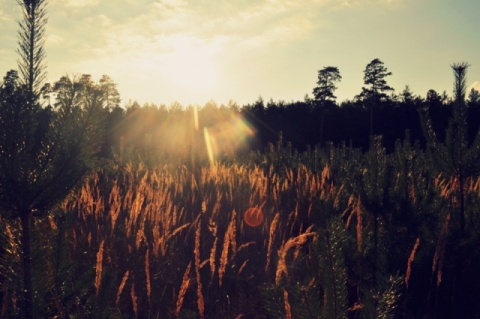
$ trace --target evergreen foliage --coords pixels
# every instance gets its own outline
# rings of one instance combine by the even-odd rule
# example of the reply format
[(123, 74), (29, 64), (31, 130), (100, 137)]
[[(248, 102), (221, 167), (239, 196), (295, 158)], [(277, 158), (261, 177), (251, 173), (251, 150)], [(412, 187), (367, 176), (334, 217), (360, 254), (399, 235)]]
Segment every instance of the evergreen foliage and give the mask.
[(20, 71), (21, 83), (26, 86), (28, 92), (34, 96), (39, 94), (40, 87), (46, 78), (45, 53), (44, 46), (45, 38), (45, 29), (47, 22), (46, 10), (47, 0), (16, 0), (22, 9), (23, 18), (19, 22), (18, 40), (19, 48), (17, 52), (19, 56), (18, 66)]

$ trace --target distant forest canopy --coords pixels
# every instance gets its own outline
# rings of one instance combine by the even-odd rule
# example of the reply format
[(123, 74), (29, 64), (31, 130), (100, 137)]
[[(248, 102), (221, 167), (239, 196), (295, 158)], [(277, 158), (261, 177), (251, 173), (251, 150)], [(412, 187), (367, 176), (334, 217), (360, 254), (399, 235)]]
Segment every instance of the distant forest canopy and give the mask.
[[(109, 146), (119, 147), (120, 141), (131, 148), (141, 149), (152, 140), (165, 143), (161, 147), (166, 154), (177, 154), (181, 145), (189, 146), (192, 142), (190, 138), (195, 132), (187, 133), (193, 128), (194, 114), (198, 110), (199, 136), (205, 127), (212, 127), (231, 118), (232, 114), (241, 115), (255, 132), (255, 138), (250, 138), (250, 149), (263, 151), (268, 145), (277, 143), (282, 135), (283, 143), (290, 143), (294, 149), (300, 152), (316, 146), (323, 146), (327, 144), (342, 145), (368, 150), (371, 135), (382, 136), (382, 142), (388, 151), (392, 151), (396, 141), (408, 138), (412, 144), (418, 142), (420, 147), (426, 146), (418, 111), (425, 108), (429, 111), (433, 126), (440, 140), (444, 139), (455, 98), (450, 96), (445, 92), (439, 93), (432, 89), (427, 92), (425, 97), (413, 93), (407, 85), (398, 95), (387, 83), (388, 77), (392, 75), (379, 59), (374, 59), (366, 67), (364, 73), (364, 85), (359, 94), (351, 100), (338, 102), (334, 92), (342, 78), (337, 67), (328, 66), (318, 71), (318, 81), (312, 90), (313, 98), (306, 95), (304, 101), (264, 101), (261, 96), (254, 103), (240, 106), (231, 101), (226, 105), (217, 105), (213, 100), (200, 107), (190, 105), (186, 107), (176, 103), (169, 106), (150, 103), (142, 106), (136, 101), (129, 101), (123, 109), (118, 106), (111, 108), (109, 123), (110, 127)], [(472, 87), (469, 92), (461, 98), (467, 103), (469, 140), (472, 141), (480, 125), (480, 92)], [(179, 127), (184, 127), (184, 131), (180, 132)]]
[[(388, 84), (388, 77), (392, 75), (380, 59), (374, 59), (364, 69), (364, 85), (356, 97), (338, 103), (334, 92), (342, 78), (338, 67), (328, 66), (318, 71), (318, 80), (312, 91), (312, 98), (307, 94), (303, 101), (264, 101), (262, 97), (250, 104), (239, 106), (234, 102), (218, 105), (212, 100), (203, 106), (185, 106), (175, 103), (169, 105), (149, 103), (142, 105), (135, 101), (129, 101), (122, 107), (119, 93), (113, 80), (105, 74), (96, 84), (90, 75), (74, 76), (65, 76), (53, 84), (45, 84), (41, 90), (44, 105), (54, 108), (70, 99), (80, 101), (87, 93), (99, 97), (105, 110), (105, 123), (107, 127), (108, 137), (102, 151), (103, 157), (112, 157), (112, 150), (135, 152), (147, 150), (163, 156), (186, 155), (197, 140), (202, 140), (204, 128), (214, 128), (231, 119), (233, 115), (240, 116), (251, 128), (254, 133), (249, 139), (248, 147), (243, 146), (242, 150), (264, 150), (281, 139), (283, 143), (289, 143), (294, 150), (301, 152), (307, 149), (328, 144), (349, 146), (367, 151), (371, 136), (381, 136), (383, 145), (389, 151), (393, 151), (396, 141), (408, 138), (411, 143), (418, 143), (422, 149), (426, 144), (418, 111), (425, 108), (429, 111), (433, 126), (440, 139), (444, 138), (455, 100), (445, 92), (439, 93), (432, 89), (423, 97), (412, 92), (407, 85), (398, 95)], [(468, 112), (468, 137), (472, 141), (480, 125), (480, 92), (472, 87), (464, 98)], [(4, 77), (4, 83), (8, 82), (13, 70)], [(197, 116), (198, 127), (194, 128), (194, 117)]]

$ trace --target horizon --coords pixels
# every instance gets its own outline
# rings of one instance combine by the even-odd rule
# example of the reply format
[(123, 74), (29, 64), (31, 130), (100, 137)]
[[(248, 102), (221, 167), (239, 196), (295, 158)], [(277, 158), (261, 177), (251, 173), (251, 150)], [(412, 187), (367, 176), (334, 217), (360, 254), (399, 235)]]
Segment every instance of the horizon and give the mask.
[[(50, 0), (47, 5), (48, 21), (46, 28), (47, 37), (45, 45), (48, 82), (53, 83), (66, 74), (91, 74), (95, 82), (104, 74), (110, 76), (115, 83), (122, 99), (121, 105), (136, 101), (141, 105), (148, 103), (169, 105), (179, 102), (182, 106), (207, 104), (212, 101), (219, 105), (233, 103), (241, 106), (254, 103), (260, 98), (266, 101), (301, 101), (308, 95), (312, 99), (312, 91), (316, 84), (318, 71), (326, 66), (338, 66), (342, 79), (336, 92), (338, 103), (352, 99), (361, 92), (365, 67), (372, 59), (379, 58), (393, 75), (386, 79), (398, 95), (407, 85), (414, 94), (424, 97), (429, 89), (452, 96), (453, 83), (452, 63), (465, 61), (470, 64), (467, 76), (468, 89), (474, 87), (480, 89), (479, 41), (473, 41), (477, 32), (476, 14), (480, 8), (480, 1), (425, 0), (421, 2), (410, 0), (270, 0), (242, 2), (233, 0), (216, 2), (185, 0), (136, 1), (120, 0), (115, 3), (103, 0)], [(0, 0), (0, 26), (5, 31), (0, 34), (0, 71), (3, 77), (10, 69), (17, 69), (17, 22), (21, 17), (20, 6), (13, 0)]]

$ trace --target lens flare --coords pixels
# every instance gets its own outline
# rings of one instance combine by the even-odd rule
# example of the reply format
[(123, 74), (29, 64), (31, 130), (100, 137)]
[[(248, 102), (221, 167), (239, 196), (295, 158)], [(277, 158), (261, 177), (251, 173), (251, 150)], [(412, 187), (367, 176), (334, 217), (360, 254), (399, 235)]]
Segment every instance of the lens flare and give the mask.
[(247, 122), (239, 115), (235, 114), (230, 116), (231, 117), (227, 120), (220, 121), (211, 126), (204, 128), (204, 137), (208, 155), (210, 162), (213, 162), (221, 156), (234, 154), (243, 149), (248, 149), (249, 139), (254, 136), (254, 132)]
[(195, 131), (198, 131), (199, 127), (198, 111), (198, 107), (196, 106), (193, 107), (194, 117), (194, 125)]
[(249, 226), (252, 227), (257, 227), (261, 225), (263, 223), (264, 217), (263, 213), (260, 208), (256, 207), (251, 207), (245, 211), (244, 218), (245, 223)]
[(211, 164), (214, 164), (214, 156), (213, 152), (212, 143), (213, 142), (209, 133), (208, 128), (205, 127), (204, 130), (204, 136), (207, 152), (208, 157)]

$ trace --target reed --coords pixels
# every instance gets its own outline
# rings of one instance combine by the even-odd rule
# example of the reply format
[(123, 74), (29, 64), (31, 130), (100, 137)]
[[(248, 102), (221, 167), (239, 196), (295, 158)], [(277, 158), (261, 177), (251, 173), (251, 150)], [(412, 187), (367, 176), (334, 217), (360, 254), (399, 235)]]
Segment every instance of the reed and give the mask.
[(292, 313), (291, 306), (289, 300), (289, 295), (287, 291), (288, 290), (284, 290), (283, 292), (283, 296), (285, 308), (285, 315), (286, 319), (292, 319)]
[(183, 306), (185, 296), (190, 285), (190, 274), (192, 263), (190, 262), (187, 266), (183, 276), (176, 303), (175, 312), (177, 318), (179, 317)]
[(201, 319), (205, 318), (205, 305), (203, 293), (202, 288), (203, 287), (202, 283), (202, 279), (200, 274), (201, 264), (200, 248), (201, 242), (200, 244), (201, 232), (201, 220), (196, 224), (194, 250), (194, 260), (197, 289), (197, 301), (198, 311)]
[(418, 236), (417, 238), (410, 254), (408, 259), (406, 272), (405, 277), (405, 284), (408, 290), (409, 284), (412, 268), (412, 264), (415, 258), (415, 256), (419, 247), (420, 243), (420, 239)]
[(97, 295), (98, 295), (101, 283), (102, 277), (103, 261), (104, 251), (104, 247), (105, 241), (103, 240), (100, 244), (97, 254), (96, 270), (95, 283), (95, 287)]
[(127, 270), (122, 278), (121, 282), (117, 291), (115, 304), (117, 307), (119, 306), (120, 298), (126, 284), (129, 277), (130, 272), (131, 271)]
[[(71, 219), (71, 227), (67, 228), (67, 256), (76, 266), (68, 280), (77, 283), (83, 274), (88, 279), (86, 303), (102, 306), (105, 318), (109, 309), (116, 309), (127, 317), (172, 316), (177, 318), (191, 315), (200, 318), (230, 317), (251, 311), (255, 307), (268, 312), (262, 305), (268, 302), (259, 298), (261, 287), (271, 285), (275, 287), (281, 313), (288, 317), (295, 317), (302, 295), (298, 287), (307, 287), (310, 314), (323, 307), (323, 313), (335, 311), (340, 319), (343, 307), (361, 315), (368, 312), (362, 297), (375, 290), (367, 281), (369, 274), (369, 258), (372, 254), (372, 219), (355, 183), (356, 170), (364, 172), (369, 164), (361, 162), (351, 166), (336, 153), (313, 170), (300, 162), (287, 167), (279, 165), (242, 163), (190, 166), (177, 163), (154, 167), (130, 164), (118, 168), (114, 173), (101, 170), (89, 177), (77, 193), (67, 199), (58, 209)], [(391, 228), (399, 239), (391, 245), (395, 251), (389, 260), (397, 258), (402, 266), (392, 267), (386, 262), (380, 266), (382, 274), (405, 271), (405, 285), (412, 285), (413, 264), (421, 266), (424, 255), (418, 255), (421, 240), (423, 253), (433, 248), (432, 272), (436, 275), (437, 286), (444, 278), (445, 252), (450, 223), (437, 217), (425, 216), (432, 226), (420, 219), (409, 223), (423, 223), (421, 227), (439, 227), (439, 240), (425, 237), (428, 231), (416, 230), (414, 248), (401, 242), (412, 242), (401, 232), (411, 226), (402, 224), (396, 219), (402, 211), (397, 207), (412, 209), (401, 218), (407, 219), (427, 209), (435, 201), (439, 214), (444, 212), (443, 201), (454, 197), (455, 182), (438, 177), (423, 181), (420, 173), (412, 174), (402, 185), (397, 174), (385, 194), (392, 197), (386, 211), (379, 214), (379, 232), (384, 232), (389, 223), (396, 224)], [(244, 213), (254, 206), (263, 214), (263, 223), (253, 227), (244, 221)], [(340, 258), (334, 245), (326, 241), (341, 233), (346, 236), (345, 257)], [(467, 193), (474, 199), (480, 183), (473, 179), (466, 183)], [(6, 289), (2, 296), (2, 305), (11, 305), (16, 291)], [(349, 304), (345, 307), (340, 297), (345, 290), (344, 281), (349, 283)], [(53, 217), (48, 221), (52, 230), (60, 226), (59, 219)], [(336, 228), (326, 235), (331, 220), (337, 220)], [(15, 239), (15, 234), (6, 226), (6, 237)], [(337, 274), (342, 269), (348, 269), (345, 279)], [(324, 242), (323, 252), (311, 248)], [(381, 233), (378, 240), (386, 240), (385, 233)]]

